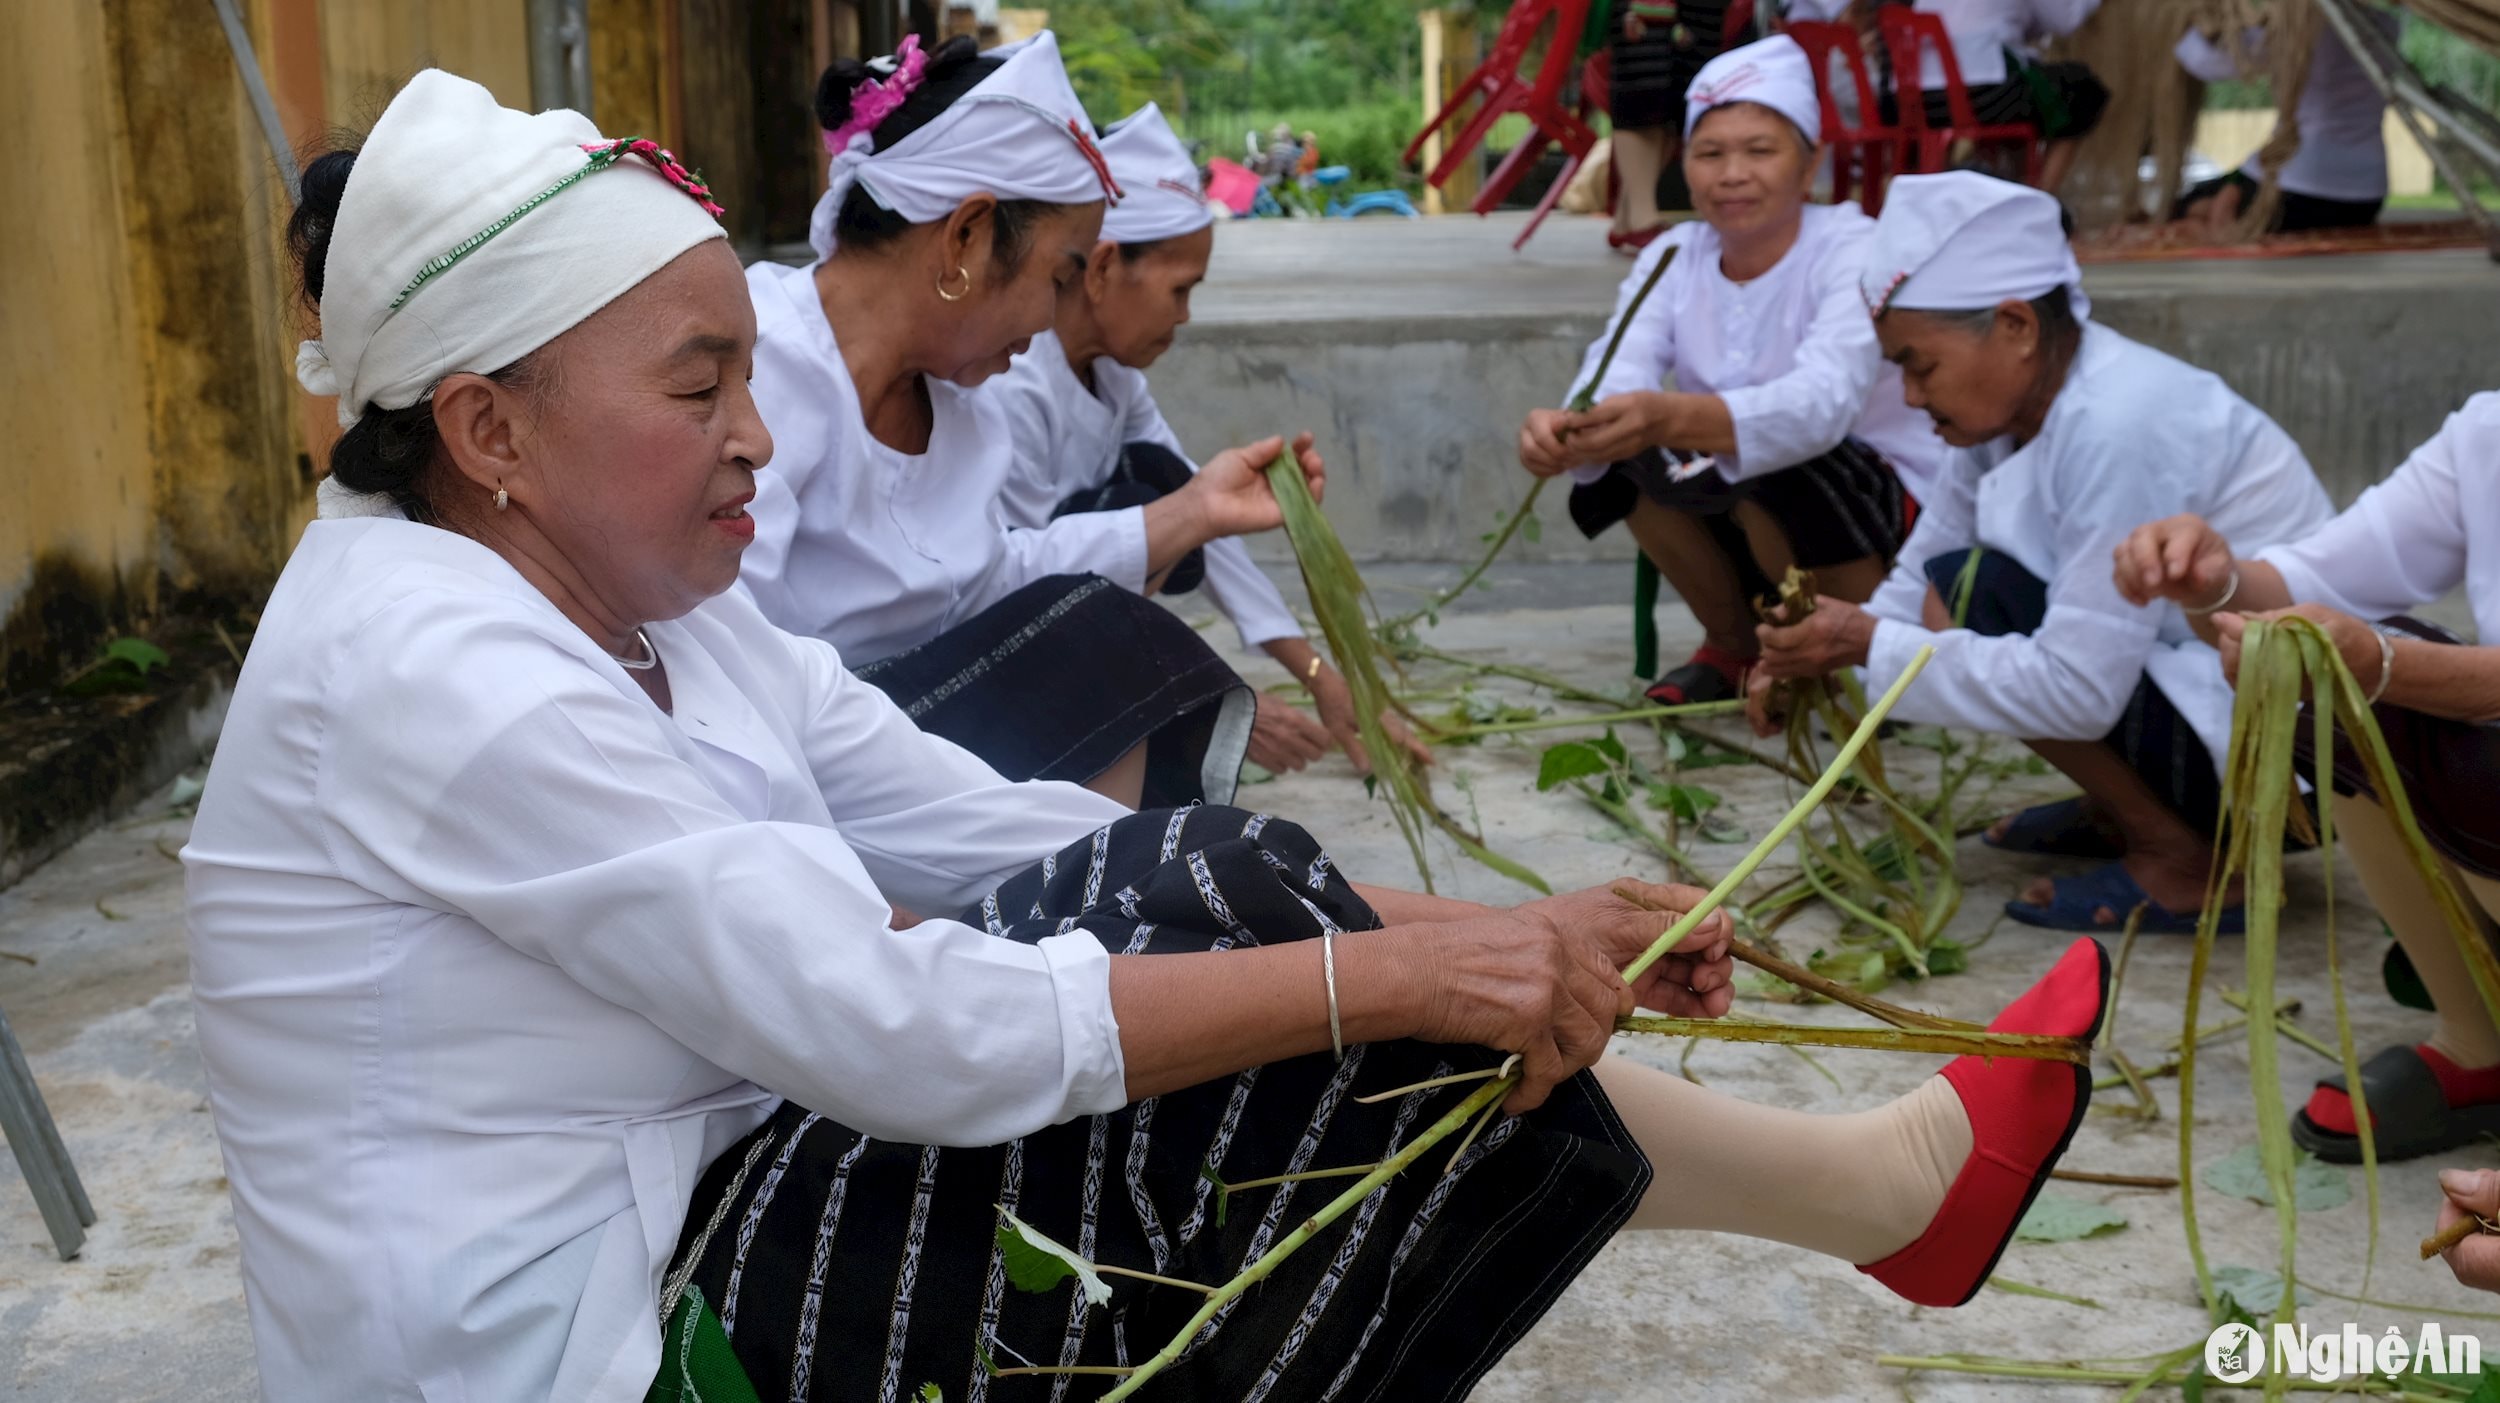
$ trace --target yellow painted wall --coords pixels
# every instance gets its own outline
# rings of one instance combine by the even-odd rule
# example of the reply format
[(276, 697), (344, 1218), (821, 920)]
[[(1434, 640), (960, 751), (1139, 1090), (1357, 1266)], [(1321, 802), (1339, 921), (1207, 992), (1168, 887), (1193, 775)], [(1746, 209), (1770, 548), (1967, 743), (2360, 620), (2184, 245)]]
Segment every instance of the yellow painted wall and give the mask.
[[(0, 439), (10, 450), (0, 462), (0, 691), (10, 683), (9, 659), (36, 649), (48, 628), (78, 631), (77, 614), (94, 614), (87, 631), (104, 626), (105, 615), (153, 603), (154, 499), (149, 483), (146, 395), (131, 373), (142, 357), (144, 327), (134, 317), (132, 285), (119, 251), (123, 146), (117, 137), (117, 95), (99, 79), (107, 68), (106, 12), (96, 5), (9, 5), (0, 23), (0, 117), (14, 133), (15, 198), (0, 216)], [(20, 614), (40, 576), (46, 607)]]
[(400, 83), (427, 66), (441, 67), (484, 84), (504, 105), (531, 108), (527, 18), (525, 0), (323, 0), (320, 18), (330, 121), (360, 131), (370, 127)]
[[(2199, 115), (2195, 139), (2196, 149), (2227, 169), (2238, 167), (2271, 136), (2277, 116), (2273, 109), (2209, 109)], [(2435, 189), (2435, 175), (2430, 158), (2392, 110), (2384, 116), (2384, 138), (2388, 155), (2391, 194), (2403, 196), (2427, 195)]]
[[(203, 0), (0, 4), (0, 117), (14, 133), (12, 200), (0, 218), (0, 439), (11, 451), (0, 463), (0, 695), (44, 684), (92, 655), (97, 643), (189, 598), (249, 602), (275, 574), (308, 513), (313, 472), (304, 427), (322, 418), (291, 382), (292, 344), (305, 332), (280, 234), (289, 209), (212, 5)], [(319, 93), (281, 92), (291, 145), (317, 146), (331, 127), (368, 128), (399, 81), (431, 63), (477, 78), (509, 104), (529, 105), (526, 11), (520, 0), (242, 0), (263, 68), (286, 86), (277, 56), (318, 51)]]

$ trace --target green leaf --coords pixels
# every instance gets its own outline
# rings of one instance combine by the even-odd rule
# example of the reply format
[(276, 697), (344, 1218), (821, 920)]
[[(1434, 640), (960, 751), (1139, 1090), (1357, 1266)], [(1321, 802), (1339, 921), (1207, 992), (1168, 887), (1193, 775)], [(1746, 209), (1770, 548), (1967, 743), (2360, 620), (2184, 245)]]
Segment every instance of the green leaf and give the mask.
[(2500, 1403), (2500, 1371), (2487, 1364), (2480, 1381), (2465, 1403)]
[(1073, 1275), (1091, 1306), (1108, 1304), (1112, 1292), (1088, 1260), (1024, 1222), (1002, 1205), (998, 1208), (1002, 1219), (997, 1235), (1007, 1276), (1019, 1290), (1034, 1293), (1049, 1292)]
[[(2225, 1315), (2245, 1316), (2251, 1324), (2270, 1318), (2281, 1301), (2282, 1277), (2275, 1270), (2227, 1265), (2214, 1268), (2212, 1274), (2216, 1293)], [(2306, 1290), (2296, 1288), (2295, 1305), (2312, 1305), (2317, 1299)]]
[(1589, 743), (1597, 752), (1608, 759), (1613, 765), (1628, 768), (1631, 763), (1629, 753), (1609, 726), (1601, 737)]
[(1650, 806), (1672, 812), (1681, 822), (1697, 824), (1724, 801), (1715, 791), (1697, 785), (1653, 783), (1647, 787)]
[(170, 655), (163, 649), (143, 639), (132, 637), (124, 637), (115, 640), (105, 648), (104, 655), (109, 662), (117, 662), (142, 675), (170, 662)]
[(1254, 762), (1245, 760), (1242, 764), (1238, 784), (1246, 786), (1273, 782), (1276, 778), (1275, 774)]
[[(2251, 1144), (2207, 1166), (2203, 1178), (2208, 1188), (2271, 1207), (2274, 1200), (2256, 1144)], [(2351, 1200), (2348, 1171), (2319, 1161), (2305, 1151), (2300, 1151), (2294, 1163), (2294, 1208), (2303, 1212), (2336, 1208)]]
[(944, 1396), (942, 1390), (935, 1383), (923, 1383), (916, 1396), (918, 1403), (944, 1403)]
[(1520, 523), (1519, 534), (1527, 541), (1532, 544), (1539, 542), (1541, 538), (1541, 518), (1531, 512)]
[(1538, 791), (1545, 792), (1571, 780), (1607, 774), (1611, 768), (1608, 759), (1591, 741), (1569, 741), (1548, 747), (1541, 756), (1536, 784)]
[(2058, 1194), (2043, 1194), (2034, 1200), (2016, 1228), (2015, 1237), (2020, 1240), (2042, 1242), (2064, 1242), (2081, 1240), (2125, 1228), (2129, 1224), (2124, 1215), (2105, 1205)]
[(1666, 762), (1670, 767), (1681, 766), (1690, 753), (1691, 747), (1681, 732), (1671, 730), (1666, 732), (1664, 739), (1664, 750)]
[(1930, 943), (1926, 951), (1928, 974), (1934, 976), (1963, 972), (1968, 966), (1968, 953), (1966, 947), (1949, 938), (1939, 937)]

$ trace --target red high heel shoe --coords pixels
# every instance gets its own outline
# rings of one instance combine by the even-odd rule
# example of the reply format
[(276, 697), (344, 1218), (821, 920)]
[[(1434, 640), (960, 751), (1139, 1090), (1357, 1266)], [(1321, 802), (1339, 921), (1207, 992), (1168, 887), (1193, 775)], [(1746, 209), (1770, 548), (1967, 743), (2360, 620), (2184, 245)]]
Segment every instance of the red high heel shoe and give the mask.
[[(1952, 1061), (1942, 1072), (1962, 1099), (1973, 1133), (1973, 1150), (1926, 1231), (1908, 1247), (1860, 1270), (1916, 1304), (1951, 1307), (1968, 1302), (1985, 1283), (2023, 1216), (2085, 1117), (2092, 1089), (2090, 1069), (2062, 1062), (1969, 1056)], [(2098, 1031), (2107, 1000), (2110, 972), (2107, 952), (2088, 936), (2071, 945), (2054, 968), (1988, 1026), (1990, 1031), (2089, 1037)]]

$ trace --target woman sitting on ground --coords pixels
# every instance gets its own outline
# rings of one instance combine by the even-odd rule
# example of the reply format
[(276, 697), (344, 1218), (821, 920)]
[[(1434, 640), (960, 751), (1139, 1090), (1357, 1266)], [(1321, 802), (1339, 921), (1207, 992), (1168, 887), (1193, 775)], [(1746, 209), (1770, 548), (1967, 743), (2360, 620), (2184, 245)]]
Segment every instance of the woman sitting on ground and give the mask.
[[(2099, 125), (2111, 97), (2107, 86), (2084, 64), (2074, 61), (2043, 61), (2036, 48), (2079, 30), (2098, 8), (2102, 0), (1917, 0), (1909, 7), (1941, 18), (1976, 120), (1983, 125), (2030, 124), (2044, 142), (2039, 186), (2053, 193), (2061, 189), (2078, 156), (2081, 140)], [(1936, 129), (1953, 123), (1942, 58), (1923, 44), (1916, 81), (1926, 123)], [(1907, 0), (1882, 0), (1886, 4), (1903, 4)]]
[[(2500, 394), (2476, 395), (2398, 469), (2320, 529), (2253, 551), (2227, 527), (2194, 514), (2160, 520), (2135, 531), (2116, 553), (2115, 584), (2131, 601), (2180, 603), (2202, 636), (2219, 643), (2224, 671), (2235, 678), (2246, 618), (2304, 617), (2319, 623), (2372, 701), (2418, 824), (2444, 862), (2446, 878), (2477, 918), (2484, 940), (2500, 928), (2500, 829), (2483, 786), (2500, 765), (2490, 723), (2500, 719), (2500, 647), (2459, 646), (2456, 638), (2401, 614), (2464, 586), (2480, 637), (2500, 640), (2500, 487), (2490, 471), (2500, 460)], [(2417, 1046), (2384, 1049), (2361, 1066), (2380, 1159), (2399, 1159), (2454, 1148), (2500, 1133), (2500, 1037), (2432, 891), (2407, 855), (2388, 814), (2350, 757), (2339, 760), (2333, 831), (2438, 1010), (2434, 1033)], [(2360, 1144), (2349, 1098), (2339, 1075), (2323, 1080), (2294, 1125), (2294, 1138), (2323, 1159), (2358, 1163)]]
[[(1274, 440), (1219, 454), (1181, 490), (1138, 507), (1065, 516), (1036, 529), (1010, 531), (997, 503), (1014, 461), (1011, 428), (982, 386), (1049, 325), (1060, 290), (1083, 273), (1113, 183), (1047, 34), (984, 54), (960, 37), (923, 56), (913, 40), (878, 69), (843, 59), (822, 75), (815, 109), (832, 153), (830, 182), (810, 228), (821, 261), (805, 269), (760, 262), (747, 272), (760, 335), (753, 391), (779, 448), (757, 483), (756, 544), (744, 563), (744, 585), (775, 624), (835, 643), (922, 728), (960, 743), (1010, 778), (1072, 779), (1133, 805), (1230, 800), (1252, 729), (1253, 693), (1186, 623), (1144, 596), (1149, 585), (1210, 541), (1279, 524), (1260, 469), (1281, 450)], [(1295, 449), (1318, 490), (1322, 465), (1305, 438)]]
[(1753, 598), (1768, 593), (1792, 565), (1813, 570), (1826, 593), (1862, 601), (1880, 584), (1915, 510), (1905, 495), (1921, 492), (1945, 450), (1922, 416), (1901, 403), (1897, 372), (1884, 365), (1858, 294), (1858, 273), (1874, 224), (1855, 206), (1805, 203), (1818, 164), (1819, 104), (1807, 59), (1793, 40), (1780, 35), (1720, 55), (1690, 87), (1684, 165), (1703, 222), (1680, 225), (1648, 248), (1622, 283), (1613, 319), (1588, 351), (1576, 383), (1586, 384), (1631, 303), (1664, 257), (1677, 259), (1637, 311), (1589, 411), (1532, 410), (1520, 434), (1520, 462), (1536, 476), (1572, 475), (1571, 516), (1592, 537), (1620, 520), (1703, 626), (1704, 645), (1648, 692), (1668, 704), (1736, 698), (1755, 655)]
[[(2204, 901), (2233, 698), (2213, 655), (2175, 606), (2126, 600), (2110, 583), (2106, 554), (2142, 523), (2187, 511), (2207, 515), (2252, 545), (2300, 538), (2330, 517), (2328, 499), (2293, 440), (2218, 378), (2093, 323), (2053, 197), (1972, 171), (1897, 178), (1889, 190), (1866, 271), (1865, 295), (1887, 358), (1902, 367), (1908, 398), (1955, 448), (1894, 573), (1866, 606), (1828, 598), (1801, 624), (1764, 628), (1754, 698), (1767, 706), (1774, 681), (1865, 664), (1870, 686), (1886, 687), (1921, 645), (1938, 652), (1894, 716), (2017, 737), (2075, 781), (2084, 795), (2000, 820), (1987, 841), (2009, 851), (2103, 859), (2085, 876), (2039, 880), (2005, 909), (2018, 921), (2059, 930), (2114, 929), (2144, 904), (2144, 931), (2192, 931)], [(2224, 926), (2238, 929), (2236, 900)]]
[[(2384, 126), (2387, 99), (2331, 24), (2320, 23), (2296, 110), (2297, 149), (2283, 162), (2278, 176), (2279, 200), (2266, 232), (2291, 232), (2368, 226), (2376, 222), (2390, 190)], [(2257, 199), (2265, 176), (2262, 149), (2237, 169), (2193, 187), (2182, 196), (2172, 217), (2189, 221), (2215, 242), (2228, 238), (2248, 206)], [(2265, 30), (2247, 30), (2232, 47), (2191, 27), (2173, 51), (2184, 69), (2201, 80), (2219, 82), (2267, 72)], [(2364, 7), (2360, 11), (2393, 42), (2401, 29), (2402, 17), (2392, 10)]]
[[(953, 1400), (1001, 1394), (981, 1361), (1016, 1354), (1099, 1368), (1153, 1349), (1203, 1302), (1190, 1290), (1124, 1281), (1107, 1313), (1075, 1294), (1010, 1292), (995, 1237), (1000, 1205), (1105, 1264), (1211, 1282), (1231, 1277), (1330, 1191), (1293, 1183), (1216, 1204), (1203, 1168), (1237, 1181), (1374, 1159), (1456, 1105), (1463, 1087), (1363, 1106), (1352, 1096), (1525, 1058), (1510, 1110), (1456, 1159), (1397, 1179), (1215, 1320), (1166, 1386), (1173, 1397), (1459, 1399), (1623, 1225), (1749, 1232), (1844, 1257), (1912, 1300), (1950, 1305), (1975, 1293), (2087, 1106), (2089, 1072), (2063, 1062), (1961, 1059), (1899, 1101), (1843, 1116), (1754, 1107), (1601, 1053), (1629, 1006), (1716, 1017), (1730, 1006), (1727, 924), (1715, 917), (1631, 987), (1615, 973), (1699, 895), (1686, 887), (1579, 892), (1506, 911), (1352, 885), (1293, 824), (1213, 806), (1135, 814), (1069, 783), (1010, 783), (851, 675), (829, 644), (776, 629), (735, 589), (751, 478), (775, 449), (748, 389), (756, 319), (735, 258), (684, 169), (651, 143), (607, 142), (578, 114), (503, 111), (477, 84), (428, 71), (395, 98), (361, 152), (313, 162), (289, 233), (322, 324), (298, 371), (347, 423), (321, 504), (263, 612), (184, 857), (199, 1036), (233, 1203), (263, 1390), (285, 1400), (878, 1398), (935, 1385)], [(2081, 941), (1997, 1025), (2025, 1033), (2088, 1035), (2107, 996), (2103, 954)], [(945, 915), (894, 930), (894, 906)]]
[[(1133, 508), (1186, 488), (1198, 470), (1157, 407), (1145, 374), (1189, 319), (1190, 295), (1206, 275), (1214, 239), (1214, 212), (1202, 193), (1197, 168), (1154, 104), (1107, 129), (1100, 147), (1122, 199), (1104, 212), (1101, 234), (1079, 274), (1061, 287), (1054, 324), (983, 390), (1001, 405), (1016, 457), (997, 498), (1008, 527), (1036, 530), (1067, 514)], [(1172, 596), (1200, 588), (1234, 624), (1245, 648), (1261, 648), (1305, 685), (1317, 707), (1317, 722), (1280, 697), (1259, 693), (1248, 758), (1271, 771), (1298, 771), (1337, 744), (1367, 773), (1351, 695), (1343, 678), (1315, 652), (1276, 588), (1236, 538), (1222, 538), (1186, 555), (1162, 576), (1156, 592)], [(1382, 721), (1402, 741), (1407, 734), (1396, 716)], [(1419, 760), (1429, 753), (1408, 740)]]

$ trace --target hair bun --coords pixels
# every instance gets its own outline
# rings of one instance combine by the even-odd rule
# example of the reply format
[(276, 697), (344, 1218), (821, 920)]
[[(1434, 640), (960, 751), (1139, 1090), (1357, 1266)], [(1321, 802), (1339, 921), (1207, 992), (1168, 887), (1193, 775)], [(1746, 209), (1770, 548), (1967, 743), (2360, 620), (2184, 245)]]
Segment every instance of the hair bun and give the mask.
[[(881, 149), (925, 124), (988, 75), (1001, 62), (983, 55), (973, 37), (958, 34), (929, 49), (920, 84), (901, 108), (880, 122), (871, 139)], [(881, 82), (890, 75), (857, 58), (841, 58), (829, 65), (819, 77), (813, 99), (813, 113), (822, 130), (829, 132), (840, 130), (852, 117), (854, 92), (862, 83)]]
[(286, 243), (298, 267), (299, 286), (305, 300), (317, 311), (324, 291), (327, 255), (348, 180), (356, 159), (354, 150), (339, 150), (322, 155), (305, 166), (300, 175), (300, 198), (286, 226)]

